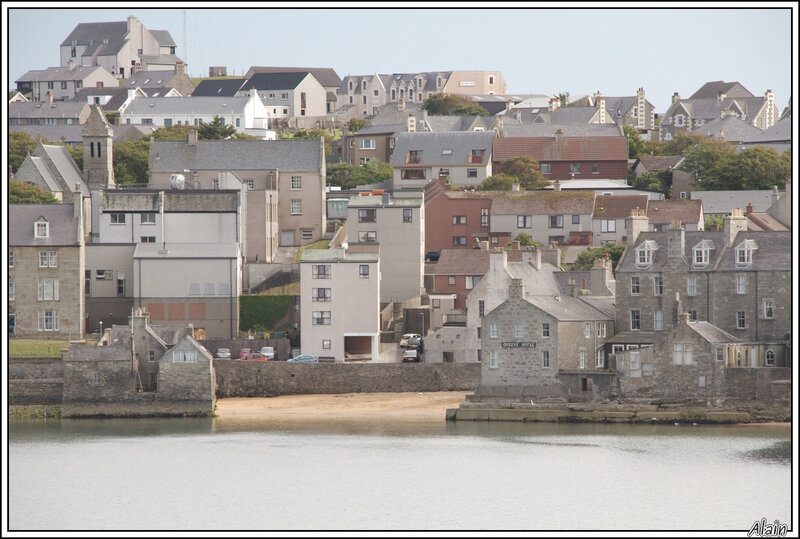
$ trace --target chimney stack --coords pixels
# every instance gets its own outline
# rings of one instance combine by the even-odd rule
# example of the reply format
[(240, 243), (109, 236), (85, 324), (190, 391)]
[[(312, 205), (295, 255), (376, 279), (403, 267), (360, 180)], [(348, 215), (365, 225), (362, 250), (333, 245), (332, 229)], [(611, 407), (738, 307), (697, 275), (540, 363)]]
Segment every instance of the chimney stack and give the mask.
[(738, 208), (733, 208), (729, 216), (725, 216), (723, 219), (723, 235), (726, 248), (731, 248), (739, 232), (747, 232), (747, 219), (743, 214), (742, 210)]
[(554, 111), (558, 108), (560, 107), (560, 101), (559, 99), (554, 97), (550, 99), (549, 106), (549, 112), (553, 112)]
[(198, 131), (193, 129), (192, 129), (188, 131), (188, 142), (189, 146), (196, 146), (198, 141)]
[(556, 142), (562, 142), (563, 137), (563, 133), (561, 129), (559, 128), (558, 128), (555, 133), (555, 138)]
[(46, 94), (46, 98), (47, 102), (48, 105), (52, 105), (53, 101), (53, 94), (52, 92), (48, 90)]
[(719, 102), (723, 102), (726, 97), (726, 95), (723, 91), (719, 91), (718, 93), (717, 100)]
[(403, 98), (399, 98), (397, 102), (398, 108), (399, 111), (405, 110), (405, 102)]
[(680, 96), (678, 92), (674, 92), (672, 96), (672, 101), (671, 101), (673, 104), (679, 101), (680, 101)]
[(754, 213), (754, 206), (752, 203), (748, 203), (746, 207), (746, 211), (745, 215), (749, 215), (753, 213)]
[(670, 258), (675, 257), (683, 257), (685, 248), (685, 233), (680, 220), (672, 220), (670, 226), (668, 233), (668, 255)]
[(642, 232), (648, 231), (649, 227), (649, 220), (644, 209), (637, 208), (631, 211), (631, 215), (625, 219), (626, 235), (623, 239), (623, 243), (627, 243), (632, 245), (636, 242), (638, 235)]

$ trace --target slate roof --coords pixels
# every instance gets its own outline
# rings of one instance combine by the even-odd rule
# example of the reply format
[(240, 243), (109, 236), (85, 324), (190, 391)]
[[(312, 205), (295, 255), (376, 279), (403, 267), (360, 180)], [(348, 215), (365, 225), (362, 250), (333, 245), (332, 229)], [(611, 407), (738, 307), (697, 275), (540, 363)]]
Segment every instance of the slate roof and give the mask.
[(500, 162), (510, 157), (523, 156), (529, 156), (540, 162), (561, 161), (619, 161), (623, 160), (627, 163), (628, 153), (626, 136), (610, 137), (594, 137), (564, 136), (560, 142), (553, 137), (525, 137), (497, 138), (494, 142), (494, 152), (493, 161)]
[[(78, 246), (78, 218), (73, 216), (74, 208), (72, 204), (8, 204), (8, 246), (47, 246), (51, 247), (62, 246)], [(49, 224), (49, 238), (34, 238), (34, 224), (40, 217), (44, 217)]]
[(164, 115), (179, 114), (212, 115), (232, 113), (241, 114), (250, 98), (246, 97), (140, 97), (133, 100), (122, 115)]
[(43, 158), (34, 156), (30, 156), (30, 160), (41, 176), (50, 191), (55, 193), (62, 191), (62, 188), (53, 175), (52, 175)]
[(246, 81), (244, 78), (239, 78), (235, 79), (211, 79), (201, 81), (196, 87), (192, 93), (193, 97), (225, 96), (230, 97), (234, 96), (241, 88)]
[[(472, 149), (485, 149), (485, 158), (483, 164), (475, 164), (469, 166), (486, 166), (491, 159), (492, 149), (492, 142), (496, 136), (495, 131), (481, 132), (467, 131), (465, 132), (428, 132), (398, 133), (396, 137), (395, 148), (390, 161), (391, 166), (407, 166), (406, 158), (410, 150), (423, 150), (420, 163), (414, 165), (419, 167), (432, 166), (466, 166)], [(451, 154), (443, 154), (443, 150), (452, 150)]]
[(269, 170), (278, 169), (282, 172), (317, 172), (321, 169), (320, 140), (276, 140), (272, 141), (254, 140), (199, 140), (196, 146), (190, 146), (187, 141), (154, 140), (151, 144), (150, 157), (150, 168), (152, 172), (181, 172), (186, 169), (193, 170)]
[(526, 214), (537, 215), (546, 215), (559, 213), (566, 214), (591, 214), (594, 207), (595, 192), (589, 191), (572, 191), (568, 192), (542, 191), (498, 191), (492, 193), (492, 215), (522, 215)]
[[(72, 41), (76, 41), (77, 45), (86, 46), (90, 39), (94, 44), (85, 51), (84, 56), (92, 56), (96, 50), (99, 56), (111, 55), (119, 52), (125, 42), (125, 37), (127, 33), (127, 21), (109, 22), (83, 23), (78, 24), (64, 41), (59, 45), (62, 47), (71, 45)], [(104, 39), (108, 39), (108, 45), (103, 45), (102, 43)]]
[(792, 141), (792, 122), (791, 115), (783, 118), (769, 128), (755, 133), (750, 137), (742, 139), (743, 142), (754, 143), (779, 142)]
[(564, 295), (562, 296), (540, 296), (525, 296), (524, 299), (533, 305), (560, 321), (601, 320), (613, 320), (613, 317), (606, 313), (597, 309), (591, 305), (579, 298)]
[(477, 249), (442, 249), (438, 262), (434, 265), (434, 275), (478, 275), (483, 276), (488, 272), (490, 265), (490, 251)]
[(768, 213), (762, 212), (754, 212), (745, 216), (748, 218), (748, 230), (762, 231), (766, 230), (779, 231), (791, 230), (774, 217)]
[(761, 130), (749, 124), (734, 116), (727, 116), (723, 118), (718, 118), (708, 122), (692, 131), (695, 134), (708, 136), (718, 140), (731, 141), (742, 141), (756, 136), (761, 133)]
[(754, 96), (738, 82), (731, 82), (727, 83), (722, 81), (711, 81), (706, 83), (699, 89), (695, 93), (691, 95), (689, 99), (710, 98), (716, 98), (720, 91), (726, 94), (735, 89), (737, 93), (742, 93), (749, 94), (750, 98)]
[(689, 197), (693, 200), (702, 200), (704, 214), (730, 214), (731, 210), (735, 208), (746, 210), (748, 203), (752, 203), (756, 212), (765, 212), (772, 204), (772, 190), (743, 190), (741, 191), (692, 191)]
[(83, 113), (88, 106), (88, 102), (62, 101), (55, 101), (51, 104), (44, 102), (28, 102), (17, 101), (8, 104), (8, 118), (42, 118), (77, 119)]
[(432, 132), (441, 132), (470, 131), (477, 127), (481, 127), (486, 131), (490, 129), (491, 119), (487, 124), (486, 117), (478, 116), (427, 116), (426, 121)]
[(643, 156), (638, 158), (638, 162), (649, 172), (664, 170), (668, 168), (674, 168), (683, 158), (683, 156)]
[(423, 117), (422, 104), (406, 104), (405, 110), (398, 110), (397, 103), (388, 103), (377, 108), (377, 113), (370, 121), (370, 125), (401, 124), (406, 125), (408, 117), (413, 115), (417, 120), (418, 127)]
[(287, 73), (258, 73), (254, 75), (241, 86), (240, 91), (247, 91), (254, 88), (260, 91), (265, 90), (289, 90), (294, 89), (309, 75), (314, 76), (307, 72), (291, 72)]
[(504, 121), (504, 127), (500, 129), (502, 138), (533, 137), (554, 137), (556, 130), (561, 129), (564, 138), (577, 137), (625, 137), (620, 127), (615, 124), (541, 124), (515, 125), (506, 125), (508, 116)]
[(679, 220), (685, 224), (698, 223), (702, 212), (702, 200), (671, 199), (669, 200), (650, 200), (647, 209), (647, 216), (651, 224), (669, 224), (674, 220)]
[(248, 72), (259, 73), (276, 73), (309, 72), (315, 76), (322, 86), (329, 88), (332, 87), (339, 87), (342, 80), (333, 68), (318, 68), (267, 66), (252, 66)]
[(565, 124), (588, 124), (593, 117), (598, 113), (598, 108), (594, 107), (560, 107), (549, 114), (549, 123), (562, 125)]
[[(616, 271), (631, 272), (660, 272), (668, 259), (668, 232), (641, 232), (637, 238), (635, 244), (627, 248), (620, 259)], [(684, 231), (684, 257), (688, 263), (687, 271), (698, 272), (708, 272), (713, 271), (724, 250), (724, 237), (722, 231)], [(659, 247), (653, 254), (652, 264), (645, 268), (637, 266), (635, 252), (646, 241), (652, 241)], [(696, 267), (691, 264), (694, 247), (704, 240), (711, 241), (714, 249), (710, 249), (709, 264)]]
[[(792, 236), (791, 231), (749, 231), (739, 233), (732, 244), (733, 248), (727, 250), (720, 259), (716, 269), (720, 271), (792, 271)], [(742, 267), (736, 264), (735, 253), (737, 246), (745, 240), (754, 240), (758, 247), (753, 254), (752, 265)]]
[(84, 80), (95, 73), (96, 71), (101, 70), (106, 72), (110, 78), (111, 74), (101, 66), (77, 66), (72, 70), (67, 67), (50, 67), (44, 70), (32, 70), (27, 72), (15, 82), (39, 81), (40, 82), (52, 82)]
[(509, 277), (513, 279), (521, 279), (526, 288), (526, 295), (556, 295), (562, 293), (556, 280), (550, 277), (551, 275), (556, 276), (561, 273), (558, 268), (546, 262), (542, 262), (542, 270), (538, 270), (531, 264), (527, 262), (516, 262), (508, 261), (506, 267), (506, 272)]
[(555, 272), (553, 275), (559, 288), (559, 294), (568, 294), (569, 279), (575, 279), (575, 284), (579, 290), (584, 288), (584, 279), (586, 284), (584, 289), (591, 289), (592, 272), (587, 270), (585, 271), (565, 271)]
[(123, 87), (111, 88), (93, 88), (83, 88), (77, 92), (71, 101), (85, 103), (89, 103), (89, 98), (96, 96), (112, 96), (106, 103), (101, 105), (104, 111), (118, 111), (128, 98), (128, 88)]
[(169, 31), (165, 30), (149, 30), (152, 35), (158, 42), (160, 46), (177, 46), (173, 39)]
[(138, 87), (144, 90), (152, 88), (163, 88), (168, 87), (168, 83), (175, 77), (176, 72), (167, 70), (152, 70), (148, 71), (140, 71), (128, 77), (122, 86), (132, 88)]
[[(161, 54), (157, 55), (141, 55), (140, 58), (142, 63), (151, 64), (174, 65), (178, 63), (181, 59), (177, 55), (171, 54)], [(174, 73), (174, 71), (162, 70), (166, 72)]]
[(407, 127), (406, 124), (380, 124), (376, 125), (370, 125), (363, 127), (360, 131), (349, 134), (353, 135), (367, 135), (386, 134), (390, 134), (401, 131), (405, 131)]
[(34, 151), (37, 153), (42, 150), (52, 162), (56, 169), (54, 172), (62, 178), (67, 189), (74, 190), (75, 184), (80, 184), (82, 193), (88, 197), (90, 193), (77, 166), (64, 146), (42, 144)]
[(688, 327), (696, 332), (707, 341), (711, 343), (730, 343), (741, 342), (739, 339), (706, 321), (688, 321)]
[(638, 208), (647, 210), (649, 198), (647, 195), (597, 195), (595, 199), (595, 204), (593, 214), (594, 219), (600, 218), (623, 219), (631, 215), (631, 210)]

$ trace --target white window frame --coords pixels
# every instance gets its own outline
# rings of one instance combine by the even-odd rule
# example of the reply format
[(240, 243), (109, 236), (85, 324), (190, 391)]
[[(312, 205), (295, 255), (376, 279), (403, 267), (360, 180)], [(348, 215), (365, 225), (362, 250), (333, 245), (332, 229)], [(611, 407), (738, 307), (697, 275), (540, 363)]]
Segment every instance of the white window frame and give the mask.
[(653, 277), (653, 293), (655, 296), (659, 296), (663, 295), (663, 274), (655, 274)]
[(376, 150), (376, 143), (375, 139), (365, 139), (361, 138), (363, 139), (359, 139), (359, 150)]
[(313, 264), (312, 267), (312, 279), (331, 279), (331, 265), (327, 264)]
[(656, 309), (654, 312), (654, 330), (659, 331), (664, 329), (664, 312), (660, 309)]
[(588, 322), (584, 324), (584, 336), (587, 340), (591, 338), (592, 330), (591, 324), (592, 323)]
[(585, 350), (581, 349), (580, 351), (579, 349), (579, 369), (584, 371), (585, 367)]
[(358, 231), (358, 243), (377, 243), (377, 231)]
[(521, 323), (515, 323), (515, 337), (518, 338), (522, 338), (524, 333), (523, 326)]
[(595, 367), (598, 368), (604, 368), (605, 366), (605, 359), (604, 355), (603, 350), (602, 348), (599, 348), (595, 350)]
[[(527, 229), (532, 227), (532, 215), (517, 215), (517, 228), (523, 228)], [(522, 224), (519, 223), (522, 221)]]
[(693, 364), (693, 348), (691, 343), (675, 343), (673, 349), (673, 364), (678, 365), (689, 365)]
[(499, 333), (498, 331), (498, 327), (497, 323), (491, 323), (490, 326), (490, 338), (498, 338)]
[(126, 214), (119, 212), (114, 212), (109, 214), (110, 224), (113, 225), (125, 225), (127, 220), (126, 219)]
[(492, 350), (490, 353), (490, 368), (498, 368), (499, 366), (499, 354), (497, 350)]
[(550, 324), (548, 323), (542, 323), (542, 338), (549, 338), (550, 336)]
[(34, 238), (49, 238), (49, 223), (45, 221), (39, 221), (34, 224)]
[(774, 319), (775, 304), (774, 300), (768, 298), (763, 300), (762, 305), (762, 311), (764, 319)]
[(302, 190), (302, 177), (300, 176), (292, 176), (291, 179), (291, 187), (290, 185), (291, 190)]
[(605, 338), (607, 334), (607, 331), (606, 322), (597, 322), (596, 325), (596, 334), (597, 338)]
[(601, 233), (616, 233), (616, 219), (601, 219)]
[(321, 325), (331, 325), (331, 311), (312, 311), (312, 325), (316, 326)]
[(739, 330), (747, 329), (746, 311), (742, 310), (738, 310), (736, 313), (736, 329), (741, 329)]
[(770, 349), (766, 349), (764, 354), (765, 362), (765, 366), (775, 366), (775, 354), (774, 350)]
[(752, 264), (752, 253), (753, 249), (745, 248), (736, 248), (736, 266), (746, 266)]
[(687, 296), (697, 296), (697, 274), (688, 274), (687, 277)]
[[(630, 330), (641, 330), (641, 313), (639, 309), (630, 309)], [(634, 321), (636, 322), (634, 325)]]
[(652, 250), (645, 247), (641, 247), (636, 250), (637, 253), (636, 262), (638, 266), (648, 266), (652, 264)]
[(544, 174), (551, 174), (551, 164), (549, 163), (542, 163), (541, 166), (541, 173)]
[(630, 276), (630, 295), (639, 295), (641, 290), (640, 281), (640, 276)]
[(736, 293), (741, 295), (747, 293), (747, 278), (746, 274), (736, 274)]
[(710, 258), (710, 249), (704, 248), (695, 248), (694, 251), (693, 265), (700, 267), (703, 267), (708, 265)]
[(145, 225), (156, 225), (156, 213), (150, 212), (140, 213), (140, 224)]
[(291, 202), (291, 215), (302, 215), (303, 211), (302, 204), (302, 200), (296, 199), (292, 199)]

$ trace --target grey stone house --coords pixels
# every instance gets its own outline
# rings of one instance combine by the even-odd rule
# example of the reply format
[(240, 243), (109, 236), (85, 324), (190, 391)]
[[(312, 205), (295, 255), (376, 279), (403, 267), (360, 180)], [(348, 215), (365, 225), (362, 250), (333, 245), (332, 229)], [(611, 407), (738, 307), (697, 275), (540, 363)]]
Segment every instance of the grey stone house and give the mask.
[(192, 337), (192, 327), (153, 327), (149, 325), (149, 315), (141, 310), (131, 313), (130, 326), (116, 326), (106, 332), (99, 346), (71, 345), (62, 357), (64, 366), (64, 384), (61, 414), (65, 417), (96, 416), (207, 416), (214, 412), (216, 387), (212, 355)]
[(526, 296), (520, 279), (514, 279), (509, 287), (508, 299), (483, 317), (481, 344), (482, 355), (481, 382), (474, 394), (480, 399), (517, 397), (541, 400), (584, 399), (584, 394), (593, 392), (593, 379), (601, 387), (609, 386), (614, 373), (609, 370), (602, 353), (603, 343), (613, 330), (613, 316), (594, 307), (577, 296)]

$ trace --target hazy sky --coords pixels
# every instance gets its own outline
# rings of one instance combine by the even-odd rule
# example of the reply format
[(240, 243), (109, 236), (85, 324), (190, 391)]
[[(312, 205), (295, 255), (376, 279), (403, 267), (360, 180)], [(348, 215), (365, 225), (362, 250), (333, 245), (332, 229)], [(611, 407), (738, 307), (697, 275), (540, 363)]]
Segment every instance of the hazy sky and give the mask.
[(633, 95), (640, 86), (659, 112), (665, 111), (675, 90), (686, 98), (709, 80), (738, 81), (757, 96), (772, 88), (780, 110), (789, 103), (792, 82), (792, 18), (797, 26), (797, 15), (786, 2), (767, 9), (713, 9), (680, 7), (669, 9), (619, 7), (608, 9), (573, 8), (535, 9), (519, 3), (505, 9), (377, 9), (327, 9), (313, 8), (269, 9), (255, 3), (232, 9), (186, 9), (185, 21), (182, 8), (154, 9), (131, 2), (131, 8), (105, 9), (96, 4), (90, 9), (31, 9), (29, 4), (3, 12), (8, 47), (7, 88), (15, 88), (14, 81), (27, 71), (59, 65), (59, 45), (80, 22), (122, 21), (134, 14), (148, 29), (169, 30), (192, 76), (207, 76), (209, 65), (227, 66), (229, 74), (241, 75), (252, 65), (331, 67), (341, 76), (446, 70), (500, 70), (510, 93), (556, 94), (565, 90), (574, 96), (599, 92), (609, 96)]

